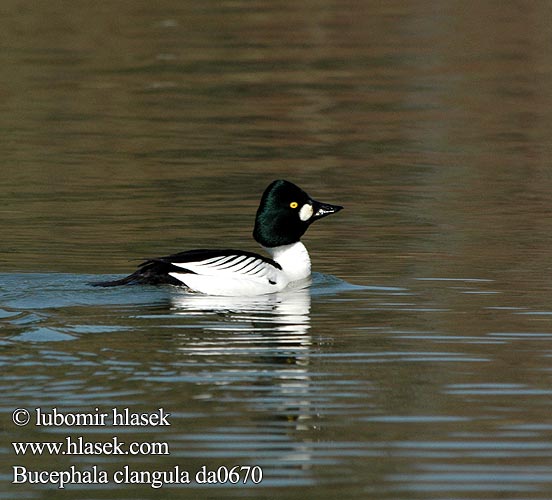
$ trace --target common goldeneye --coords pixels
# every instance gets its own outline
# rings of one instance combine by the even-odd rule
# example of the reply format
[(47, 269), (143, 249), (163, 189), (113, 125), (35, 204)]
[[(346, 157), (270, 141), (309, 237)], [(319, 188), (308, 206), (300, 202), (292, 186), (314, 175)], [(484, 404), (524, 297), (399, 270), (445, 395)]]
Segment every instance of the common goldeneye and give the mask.
[(133, 274), (119, 280), (93, 283), (97, 286), (107, 287), (132, 284), (149, 284), (156, 285), (167, 284), (185, 287), (189, 290), (211, 295), (228, 296), (246, 296), (267, 294), (281, 291), (289, 284), (309, 277), (311, 273), (311, 263), (307, 249), (299, 240), (312, 222), (338, 211), (344, 207), (316, 201), (296, 185), (286, 180), (275, 180), (267, 187), (262, 196), (257, 212), (253, 234), (254, 238), (273, 258), (268, 258), (252, 252), (226, 249), (204, 249), (187, 251), (163, 257), (151, 259), (143, 262)]

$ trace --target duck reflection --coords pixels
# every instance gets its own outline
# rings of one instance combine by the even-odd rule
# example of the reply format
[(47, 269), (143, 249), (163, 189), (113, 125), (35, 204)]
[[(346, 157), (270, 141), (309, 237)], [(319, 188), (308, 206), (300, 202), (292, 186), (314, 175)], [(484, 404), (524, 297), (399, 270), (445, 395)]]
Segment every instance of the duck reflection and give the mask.
[(247, 297), (226, 297), (184, 293), (171, 296), (171, 305), (174, 313), (187, 316), (208, 315), (216, 314), (225, 319), (226, 323), (208, 324), (204, 325), (205, 330), (220, 331), (247, 331), (259, 333), (271, 333), (273, 339), (281, 339), (278, 334), (287, 333), (297, 336), (304, 336), (310, 328), (310, 312), (311, 298), (309, 286), (311, 280), (303, 280), (293, 287), (278, 293)]
[(189, 294), (181, 294), (172, 296), (172, 307), (175, 314), (201, 317), (202, 331), (201, 338), (196, 335), (183, 335), (179, 350), (190, 356), (197, 356), (209, 363), (210, 369), (204, 372), (205, 382), (224, 388), (224, 398), (248, 401), (256, 412), (261, 411), (263, 423), (267, 420), (285, 421), (298, 430), (311, 418), (313, 394), (310, 386), (309, 357), (312, 341), (309, 334), (310, 320), (311, 294), (308, 281), (303, 281), (295, 287), (276, 294), (251, 297), (219, 297)]

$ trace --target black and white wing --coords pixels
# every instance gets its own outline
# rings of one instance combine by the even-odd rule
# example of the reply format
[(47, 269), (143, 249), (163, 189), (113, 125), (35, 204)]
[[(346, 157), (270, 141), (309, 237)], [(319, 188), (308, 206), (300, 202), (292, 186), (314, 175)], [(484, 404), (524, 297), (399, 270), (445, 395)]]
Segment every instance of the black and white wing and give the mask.
[(254, 276), (261, 277), (266, 276), (275, 270), (281, 270), (280, 265), (273, 260), (251, 252), (232, 250), (194, 250), (176, 254), (160, 259), (156, 259), (172, 265), (172, 269), (177, 268), (186, 272), (203, 275), (210, 275), (237, 274), (245, 276)]
[(201, 249), (182, 252), (164, 257), (147, 260), (140, 265), (138, 270), (129, 276), (119, 280), (95, 283), (98, 286), (115, 286), (131, 284), (150, 284), (154, 285), (167, 284), (179, 286), (186, 286), (192, 290), (215, 295), (250, 295), (269, 293), (280, 290), (282, 284), (281, 275), (281, 266), (273, 260), (251, 252), (232, 250), (205, 250)]
[(195, 250), (168, 257), (162, 260), (170, 262), (171, 267), (170, 276), (177, 279), (193, 290), (216, 295), (243, 295), (269, 293), (277, 291), (282, 283), (280, 265), (274, 261), (257, 254), (249, 252), (232, 250)]

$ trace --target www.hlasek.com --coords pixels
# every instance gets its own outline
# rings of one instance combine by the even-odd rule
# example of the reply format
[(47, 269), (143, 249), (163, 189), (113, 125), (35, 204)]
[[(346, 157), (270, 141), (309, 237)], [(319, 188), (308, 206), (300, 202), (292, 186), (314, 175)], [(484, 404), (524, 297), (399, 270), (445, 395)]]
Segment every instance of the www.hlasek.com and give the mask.
[(49, 442), (12, 442), (12, 446), (16, 455), (23, 455), (27, 454), (38, 455), (48, 454), (49, 455), (170, 455), (169, 446), (167, 442), (133, 442), (127, 443), (120, 441), (117, 436), (113, 436), (110, 440), (101, 442), (92, 442), (88, 441), (82, 436), (74, 437), (70, 436), (66, 436), (63, 441)]
[[(22, 465), (12, 465), (13, 484), (51, 484), (60, 489), (73, 484), (146, 484), (154, 488), (160, 488), (167, 484), (259, 484), (263, 478), (262, 468), (258, 466), (238, 465), (231, 467), (221, 466), (211, 470), (205, 465), (194, 471), (189, 471), (177, 465), (167, 470), (137, 470), (126, 464), (115, 471), (108, 472), (95, 465), (82, 470), (72, 466), (64, 470), (30, 470)], [(109, 412), (100, 412), (97, 408), (91, 413), (75, 413), (61, 412), (56, 407), (47, 412), (38, 407), (32, 412), (23, 408), (17, 408), (12, 414), (12, 422), (20, 427), (33, 423), (37, 427), (48, 427), (111, 426), (115, 427), (170, 426), (169, 414), (161, 408), (152, 413), (135, 413), (126, 408), (122, 410), (113, 407)], [(16, 456), (36, 455), (170, 455), (169, 443), (165, 442), (130, 442), (120, 441), (117, 435), (103, 441), (91, 441), (82, 436), (66, 436), (62, 440), (53, 442), (13, 442), (12, 446)]]

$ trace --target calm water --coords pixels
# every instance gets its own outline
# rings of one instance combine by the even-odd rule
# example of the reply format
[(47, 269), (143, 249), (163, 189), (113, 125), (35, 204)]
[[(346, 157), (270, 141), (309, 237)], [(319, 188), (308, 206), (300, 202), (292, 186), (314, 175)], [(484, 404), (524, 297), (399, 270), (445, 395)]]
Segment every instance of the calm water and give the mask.
[[(34, 5), (8, 0), (2, 3), (3, 44), (0, 95), (2, 240), (0, 244), (1, 498), (50, 499), (251, 498), (317, 499), (552, 499), (552, 259), (552, 31), (550, 2), (485, 2), (467, 7), (458, 2), (242, 1), (94, 3), (46, 2)], [(227, 299), (191, 295), (168, 288), (95, 289), (88, 281), (130, 272), (141, 259), (197, 247), (234, 247), (256, 251), (250, 230), (263, 187), (276, 178), (289, 178), (321, 200), (344, 205), (346, 210), (313, 226), (305, 238), (316, 271), (310, 288), (261, 298)], [(123, 442), (166, 443), (168, 454), (16, 455), (11, 442), (111, 442), (114, 437)], [(60, 413), (168, 412), (171, 426), (35, 426), (35, 408), (52, 415), (54, 406)], [(74, 484), (61, 491), (53, 484), (12, 484), (14, 464), (34, 471), (101, 470), (110, 477), (110, 484)], [(114, 478), (127, 464), (132, 471), (188, 471), (192, 482), (155, 489), (148, 484), (115, 484)], [(224, 471), (238, 465), (261, 467), (261, 483), (206, 485), (194, 480), (198, 470)], [(15, 426), (11, 414), (19, 407), (32, 412), (29, 425)]]

